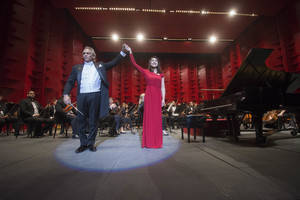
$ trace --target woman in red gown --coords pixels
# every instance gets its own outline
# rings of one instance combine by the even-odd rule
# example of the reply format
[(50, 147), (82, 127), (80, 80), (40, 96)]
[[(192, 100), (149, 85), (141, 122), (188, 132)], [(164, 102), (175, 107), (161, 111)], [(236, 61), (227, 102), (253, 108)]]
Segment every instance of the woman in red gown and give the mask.
[(131, 61), (138, 71), (142, 73), (146, 81), (146, 88), (144, 100), (143, 128), (142, 147), (151, 148), (162, 148), (163, 140), (162, 141), (163, 136), (162, 127), (162, 111), (161, 107), (164, 105), (165, 99), (165, 94), (164, 77), (161, 72), (160, 65), (158, 58), (154, 57), (150, 58), (148, 66), (148, 70), (143, 68), (136, 63), (132, 54), (130, 47), (126, 45), (127, 50), (130, 52), (130, 57)]

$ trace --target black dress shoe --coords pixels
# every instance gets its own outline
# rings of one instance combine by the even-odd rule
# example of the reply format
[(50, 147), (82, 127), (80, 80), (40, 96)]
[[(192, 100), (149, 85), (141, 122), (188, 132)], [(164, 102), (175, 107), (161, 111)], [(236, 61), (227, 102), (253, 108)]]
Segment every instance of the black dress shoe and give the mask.
[(87, 148), (87, 146), (81, 146), (74, 151), (77, 153), (79, 153), (85, 151)]
[(88, 148), (90, 151), (95, 152), (97, 151), (97, 148), (93, 145), (89, 145)]

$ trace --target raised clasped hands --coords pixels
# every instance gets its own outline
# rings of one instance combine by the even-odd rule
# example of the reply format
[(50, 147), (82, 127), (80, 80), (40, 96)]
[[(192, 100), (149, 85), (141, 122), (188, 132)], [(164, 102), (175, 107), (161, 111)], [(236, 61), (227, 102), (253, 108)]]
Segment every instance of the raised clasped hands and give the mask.
[(121, 51), (126, 54), (128, 54), (129, 53), (125, 47), (126, 44), (123, 44), (122, 47)]

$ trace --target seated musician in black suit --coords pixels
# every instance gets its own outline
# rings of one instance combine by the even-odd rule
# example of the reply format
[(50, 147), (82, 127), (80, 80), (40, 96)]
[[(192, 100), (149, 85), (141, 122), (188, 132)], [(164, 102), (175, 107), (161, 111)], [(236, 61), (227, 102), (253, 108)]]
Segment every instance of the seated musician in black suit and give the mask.
[(19, 116), (20, 110), (20, 106), (17, 104), (12, 102), (8, 102), (6, 108), (7, 108), (5, 112), (4, 111), (5, 117), (5, 121), (7, 128), (7, 134), (11, 125), (14, 130), (14, 134), (16, 137), (19, 136), (19, 132), (22, 121)]
[(123, 130), (131, 130), (132, 128), (132, 122), (130, 114), (130, 109), (128, 105), (129, 104), (123, 103), (121, 109), (121, 133), (125, 131)]
[(172, 128), (173, 130), (175, 127), (175, 123), (178, 122), (178, 118), (180, 114), (183, 110), (180, 103), (179, 103), (176, 105), (175, 101), (172, 101), (167, 110), (169, 114), (169, 119), (170, 125)]
[(49, 131), (49, 136), (53, 135), (52, 134), (52, 131), (54, 123), (55, 123), (55, 118), (54, 120), (55, 116), (54, 117), (55, 113), (55, 106), (57, 102), (57, 100), (56, 99), (52, 100), (52, 102), (49, 102), (42, 111), (40, 115), (42, 116), (40, 117), (47, 119), (48, 121), (47, 125), (46, 123), (43, 129), (43, 133), (45, 133)]
[(170, 134), (167, 132), (167, 125), (168, 113), (167, 109), (168, 109), (167, 105), (164, 105), (162, 108), (162, 125), (163, 135), (167, 136), (168, 135)]
[(116, 103), (114, 103), (114, 101), (112, 97), (110, 97), (109, 100), (109, 116), (111, 116), (111, 118), (110, 118), (112, 123), (110, 124), (112, 124), (111, 128), (109, 132), (110, 136), (114, 136), (119, 134), (120, 130), (121, 121), (120, 110), (120, 106)]
[[(63, 97), (61, 97), (57, 102), (55, 106), (55, 110), (56, 110), (55, 114), (55, 118), (57, 122), (65, 124), (66, 123), (67, 123), (71, 124), (72, 130), (72, 138), (77, 138), (76, 135), (78, 135), (78, 126), (76, 122), (76, 113), (77, 113), (75, 109), (69, 105), (66, 105), (63, 100)], [(61, 135), (64, 131), (64, 128), (61, 129)]]
[(192, 101), (190, 102), (189, 103), (186, 107), (185, 112), (186, 115), (190, 115), (195, 113), (194, 103)]
[(138, 116), (138, 129), (141, 125), (142, 127), (143, 121), (143, 117), (144, 105), (144, 101), (145, 93), (142, 93), (139, 98), (139, 102), (137, 110)]
[(201, 109), (201, 105), (196, 103), (194, 105), (195, 111), (194, 112), (195, 114), (200, 113)]
[(0, 96), (0, 134), (2, 131), (2, 129), (5, 124), (6, 120), (5, 121), (6, 116), (5, 118), (6, 107), (6, 103), (3, 101), (3, 97), (1, 94)]
[(185, 121), (187, 113), (186, 110), (187, 112), (187, 107), (186, 103), (182, 102), (184, 103), (178, 103), (177, 106), (175, 113), (178, 113), (178, 116), (176, 118), (177, 125), (180, 127), (183, 125), (181, 124), (186, 122)]
[(32, 136), (32, 132), (34, 132), (34, 137), (42, 136), (43, 134), (42, 124), (45, 123), (47, 128), (49, 124), (51, 124), (54, 122), (50, 119), (47, 119), (40, 116), (42, 109), (41, 105), (34, 99), (35, 97), (35, 92), (31, 90), (32, 91), (29, 91), (26, 98), (20, 101), (20, 116), (23, 121), (28, 125), (27, 134)]
[(3, 101), (3, 97), (4, 96), (0, 95), (0, 133), (4, 124), (5, 126), (6, 124), (6, 131), (8, 136), (9, 132), (10, 124), (12, 124), (12, 126), (15, 132), (14, 133), (16, 137), (19, 135), (19, 131), (21, 122), (20, 121), (18, 116), (19, 112), (19, 105), (15, 103), (11, 102), (7, 102)]

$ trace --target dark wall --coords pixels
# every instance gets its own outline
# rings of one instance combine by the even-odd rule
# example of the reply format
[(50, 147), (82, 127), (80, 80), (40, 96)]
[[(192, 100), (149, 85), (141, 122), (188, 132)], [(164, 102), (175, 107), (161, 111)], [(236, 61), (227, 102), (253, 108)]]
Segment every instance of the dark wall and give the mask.
[(278, 70), (282, 71), (300, 73), (300, 2), (294, 1), (294, 3), (290, 4), (277, 15), (273, 17), (265, 17), (263, 16), (246, 29), (236, 41), (225, 50), (221, 56), (221, 65), (223, 69), (223, 81), (225, 87), (232, 78), (237, 70), (250, 49), (255, 47), (262, 48), (269, 48), (274, 50), (266, 62), (267, 66), (274, 70)]

